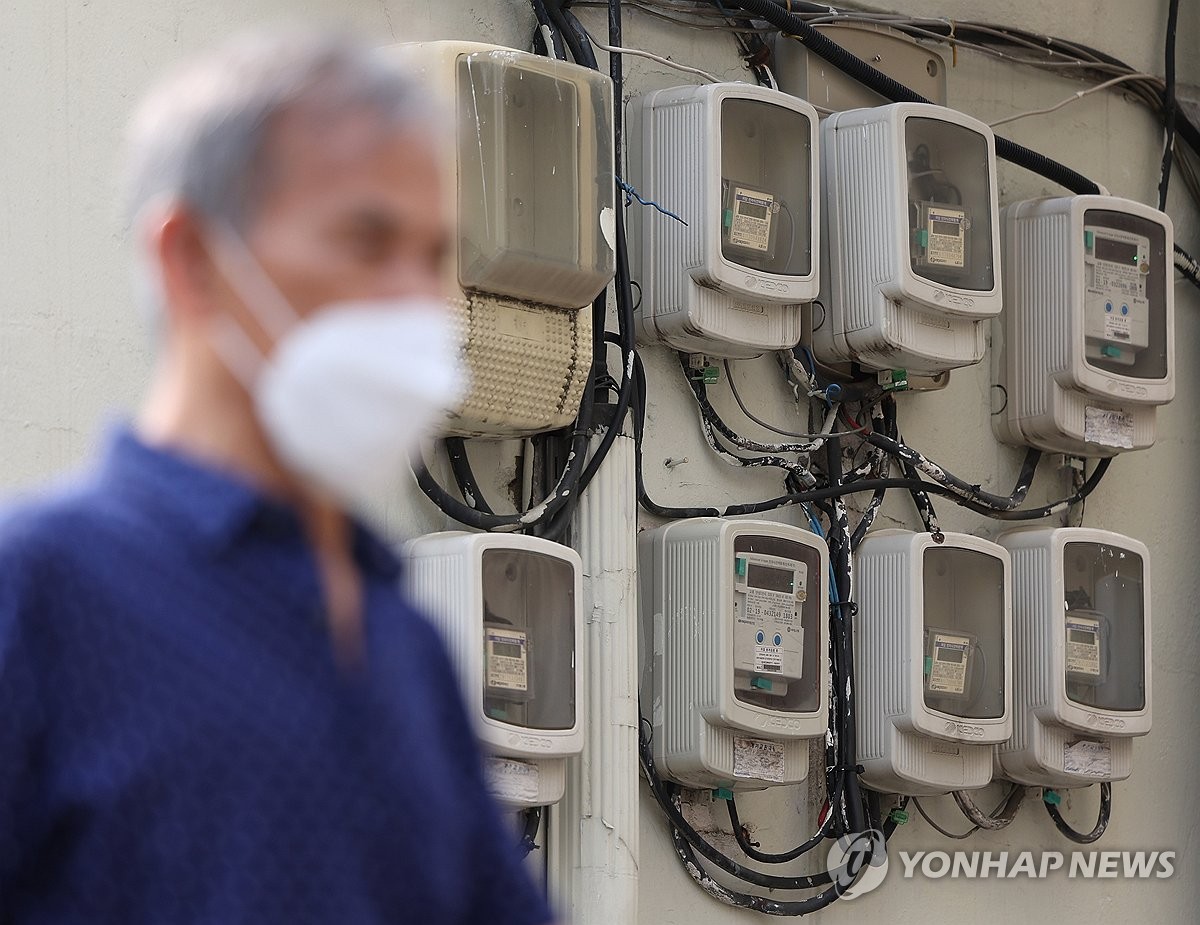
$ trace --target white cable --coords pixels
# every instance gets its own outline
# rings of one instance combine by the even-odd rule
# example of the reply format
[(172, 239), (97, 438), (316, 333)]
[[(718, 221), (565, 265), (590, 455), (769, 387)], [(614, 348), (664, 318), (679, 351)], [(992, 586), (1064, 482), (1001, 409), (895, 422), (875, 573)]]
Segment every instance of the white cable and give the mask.
[(624, 46), (618, 47), (608, 45), (598, 41), (589, 34), (589, 39), (592, 45), (611, 54), (617, 54), (628, 55), (645, 58), (678, 70), (700, 76), (714, 83), (722, 83), (727, 81), (704, 70), (679, 63), (647, 51)]
[(1137, 73), (1121, 75), (1089, 88), (1079, 91), (1049, 107), (1020, 113), (989, 123), (992, 128), (1028, 117), (1052, 113), (1092, 93), (1103, 90), (1120, 83), (1135, 80), (1140, 80), (1153, 77), (1152, 75)]

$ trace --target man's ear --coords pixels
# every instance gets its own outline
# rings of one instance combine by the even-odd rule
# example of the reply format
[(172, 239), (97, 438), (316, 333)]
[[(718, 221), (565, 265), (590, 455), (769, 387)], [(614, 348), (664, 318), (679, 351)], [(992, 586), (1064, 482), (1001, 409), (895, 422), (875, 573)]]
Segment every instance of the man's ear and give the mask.
[(145, 251), (160, 269), (164, 313), (176, 323), (186, 325), (203, 323), (211, 316), (226, 289), (207, 247), (203, 226), (194, 213), (180, 202), (169, 202), (151, 210), (144, 216), (141, 229)]

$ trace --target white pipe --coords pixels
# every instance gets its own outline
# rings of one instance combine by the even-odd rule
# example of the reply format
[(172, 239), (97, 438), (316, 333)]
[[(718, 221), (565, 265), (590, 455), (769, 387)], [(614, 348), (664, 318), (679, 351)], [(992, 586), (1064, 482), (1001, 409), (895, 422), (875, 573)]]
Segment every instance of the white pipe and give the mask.
[(624, 925), (636, 922), (639, 853), (637, 655), (636, 535), (637, 513), (634, 468), (634, 441), (624, 431), (615, 441), (605, 461), (581, 499), (575, 520), (575, 545), (584, 565), (583, 589), (586, 626), (580, 669), (585, 672), (585, 742), (582, 756), (569, 762), (565, 800), (552, 808), (549, 832), (549, 885), (558, 910), (574, 925)]

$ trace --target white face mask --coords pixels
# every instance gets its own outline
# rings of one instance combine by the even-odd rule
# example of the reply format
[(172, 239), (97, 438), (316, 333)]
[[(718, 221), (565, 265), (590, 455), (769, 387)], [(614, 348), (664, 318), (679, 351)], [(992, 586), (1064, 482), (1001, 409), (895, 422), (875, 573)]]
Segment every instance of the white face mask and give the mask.
[(242, 328), (227, 315), (217, 328), (213, 344), (230, 370), (252, 394), (260, 423), (279, 458), (288, 469), (348, 508), (359, 510), (394, 486), (411, 453), (465, 394), (468, 377), (460, 362), (453, 326), (445, 304), (427, 297), (335, 302), (302, 319), (238, 237), (226, 233), (213, 242), (216, 258), (225, 276), (258, 322), (276, 341), (270, 356), (264, 356)]

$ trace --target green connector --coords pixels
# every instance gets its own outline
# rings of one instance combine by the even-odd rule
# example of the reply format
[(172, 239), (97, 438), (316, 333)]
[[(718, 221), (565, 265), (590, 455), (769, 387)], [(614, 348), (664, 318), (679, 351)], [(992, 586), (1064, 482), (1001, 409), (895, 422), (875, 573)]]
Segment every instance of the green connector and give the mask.
[(925, 227), (917, 230), (916, 235), (917, 245), (923, 249), (928, 249), (929, 231)]
[(1089, 251), (1093, 250), (1094, 244), (1094, 232), (1085, 230), (1084, 237), (1085, 248)]
[(770, 679), (759, 677), (751, 679), (750, 685), (752, 688), (765, 691), (771, 691), (773, 687), (772, 681)]
[(735, 558), (735, 564), (736, 574), (740, 577), (745, 577), (747, 570), (747, 560), (743, 557), (739, 556)]
[(909, 389), (909, 383), (906, 369), (881, 370), (878, 374), (878, 383), (885, 392), (902, 391)]
[(702, 371), (702, 380), (705, 385), (711, 385), (715, 384), (719, 381), (720, 375), (719, 367), (713, 366), (705, 366)]
[(927, 656), (924, 660), (924, 674), (928, 676), (932, 673), (933, 658), (931, 656)]
[(1043, 801), (1048, 804), (1053, 805), (1059, 805), (1061, 802), (1061, 796), (1056, 791), (1047, 789), (1043, 794)]
[(733, 209), (723, 209), (723, 215), (722, 219), (724, 228), (729, 229), (732, 227), (733, 221)]
[(899, 825), (906, 824), (909, 820), (909, 815), (906, 811), (899, 808), (894, 808), (889, 814), (889, 819)]
[(733, 793), (730, 789), (724, 788), (716, 788), (711, 791), (713, 799), (719, 799), (728, 801), (733, 799)]

